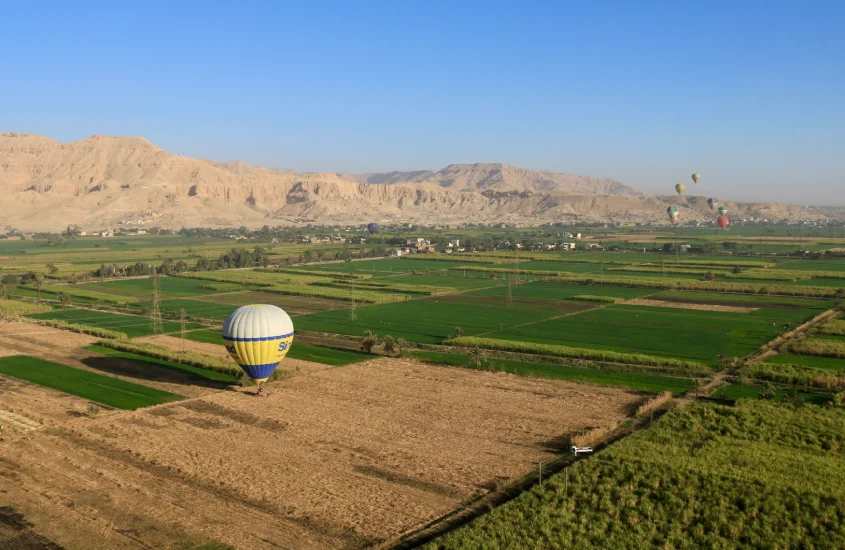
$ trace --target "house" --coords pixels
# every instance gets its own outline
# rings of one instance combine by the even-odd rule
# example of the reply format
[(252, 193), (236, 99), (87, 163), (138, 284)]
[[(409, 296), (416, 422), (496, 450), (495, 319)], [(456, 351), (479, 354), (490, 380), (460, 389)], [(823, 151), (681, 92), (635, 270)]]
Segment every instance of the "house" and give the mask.
[(561, 247), (562, 250), (567, 251), (574, 251), (577, 245), (573, 242), (569, 242), (567, 243), (561, 243), (560, 247)]
[(102, 238), (109, 238), (114, 237), (114, 231), (110, 230), (103, 230), (99, 232), (98, 236)]

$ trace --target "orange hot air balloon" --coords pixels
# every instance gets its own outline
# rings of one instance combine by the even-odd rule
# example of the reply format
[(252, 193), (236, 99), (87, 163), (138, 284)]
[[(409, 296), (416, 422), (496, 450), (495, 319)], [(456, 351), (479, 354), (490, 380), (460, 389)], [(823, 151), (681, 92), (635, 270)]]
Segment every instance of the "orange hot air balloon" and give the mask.
[(729, 219), (725, 216), (719, 216), (716, 221), (717, 225), (722, 229), (725, 229), (729, 224)]

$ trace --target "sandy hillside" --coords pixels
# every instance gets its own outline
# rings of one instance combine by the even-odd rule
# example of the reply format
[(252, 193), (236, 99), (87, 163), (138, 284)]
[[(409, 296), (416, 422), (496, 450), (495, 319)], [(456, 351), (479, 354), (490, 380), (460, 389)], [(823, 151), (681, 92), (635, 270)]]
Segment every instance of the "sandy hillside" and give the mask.
[[(524, 169), (506, 164), (453, 164), (439, 171), (395, 172), (380, 174), (301, 173), (251, 166), (242, 162), (219, 162), (172, 155), (141, 137), (96, 136), (70, 143), (61, 143), (42, 136), (0, 132), (0, 190), (5, 198), (0, 204), (0, 227), (13, 227), (22, 230), (62, 230), (72, 223), (86, 229), (103, 229), (124, 222), (170, 227), (283, 225), (303, 222), (334, 223), (392, 222), (463, 223), (470, 214), (474, 221), (528, 223), (555, 221), (660, 221), (671, 202), (685, 209), (685, 219), (713, 219), (703, 197), (652, 197), (614, 180)], [(731, 214), (737, 216), (822, 218), (835, 213), (795, 206), (767, 203), (731, 203)]]

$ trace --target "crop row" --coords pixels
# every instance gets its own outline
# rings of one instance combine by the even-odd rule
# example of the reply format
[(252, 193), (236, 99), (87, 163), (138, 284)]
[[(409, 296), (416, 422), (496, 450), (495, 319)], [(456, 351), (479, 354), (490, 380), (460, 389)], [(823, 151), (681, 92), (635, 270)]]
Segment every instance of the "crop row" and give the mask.
[(46, 311), (50, 309), (48, 306), (46, 306), (18, 300), (0, 299), (0, 316), (13, 316), (24, 315)]
[[(362, 289), (381, 290), (385, 291), (411, 294), (434, 295), (458, 292), (456, 288), (446, 286), (424, 285), (397, 283), (383, 279), (371, 281), (354, 281), (355, 290)], [(353, 282), (349, 281), (329, 281), (312, 284), (322, 286), (330, 286), (351, 289)]]
[(70, 323), (60, 320), (39, 319), (31, 321), (37, 324), (88, 335), (94, 336), (99, 338), (127, 340), (129, 336), (123, 332), (106, 329), (100, 327), (75, 323)]
[(674, 367), (682, 369), (701, 369), (702, 365), (696, 362), (664, 357), (641, 354), (627, 353), (587, 348), (580, 348), (558, 345), (519, 341), (512, 341), (470, 336), (462, 336), (446, 340), (445, 344), (454, 346), (472, 348), (476, 347), (480, 348), (561, 357), (616, 363), (665, 367)]
[(717, 268), (705, 267), (682, 267), (667, 266), (649, 265), (647, 266), (626, 266), (609, 268), (608, 271), (622, 271), (633, 272), (656, 273), (678, 274), (685, 275), (704, 275), (711, 272), (721, 275), (730, 273), (730, 267)]
[[(794, 296), (819, 297), (832, 297), (836, 295), (837, 289), (830, 287), (776, 285), (765, 285), (749, 283), (740, 283), (721, 281), (701, 281), (685, 279), (638, 277), (629, 277), (605, 274), (603, 278), (603, 284), (645, 288), (712, 291), (721, 292), (731, 292), (751, 294), (772, 294)], [(596, 276), (563, 272), (520, 270), (521, 273), (563, 278), (568, 282), (592, 284), (598, 281)], [(506, 268), (484, 268), (476, 266), (466, 266), (467, 271), (499, 273), (515, 273), (515, 270)]]
[(587, 295), (574, 295), (569, 299), (576, 301), (590, 302), (601, 303), (616, 303), (625, 301), (624, 298), (609, 296)]
[[(351, 287), (341, 287), (323, 286), (315, 284), (310, 285), (292, 284), (276, 284), (262, 288), (263, 292), (295, 296), (318, 297), (351, 301), (352, 295)], [(407, 300), (409, 296), (393, 292), (382, 292), (371, 290), (360, 290), (356, 288), (354, 297), (357, 302), (363, 302), (377, 304), (395, 302)]]
[(770, 381), (778, 383), (813, 387), (831, 390), (845, 390), (845, 372), (841, 373), (807, 366), (787, 364), (777, 364), (757, 362), (743, 367), (742, 371), (743, 375), (753, 379)]
[(832, 335), (841, 335), (845, 336), (845, 320), (834, 319), (825, 323), (818, 328), (817, 331), (819, 334)]
[(311, 275), (325, 277), (345, 278), (354, 279), (368, 279), (372, 278), (372, 274), (356, 272), (354, 271), (337, 271), (327, 270), (305, 269), (279, 268), (274, 271), (277, 273), (284, 273), (298, 275)]
[[(77, 287), (74, 285), (43, 285), (40, 292), (44, 292), (57, 295), (63, 293), (72, 298), (80, 298), (114, 304), (125, 304), (138, 301), (138, 298), (134, 297), (109, 294)], [(33, 285), (22, 285), (22, 287), (37, 292), (37, 288)]]
[(790, 344), (789, 349), (794, 354), (839, 358), (845, 358), (845, 342), (809, 338)]

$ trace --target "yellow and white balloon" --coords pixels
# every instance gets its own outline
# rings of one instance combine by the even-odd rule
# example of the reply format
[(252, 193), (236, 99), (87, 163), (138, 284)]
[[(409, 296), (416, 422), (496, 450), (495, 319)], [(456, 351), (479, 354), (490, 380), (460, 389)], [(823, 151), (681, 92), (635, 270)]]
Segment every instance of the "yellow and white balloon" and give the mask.
[(259, 304), (240, 307), (228, 316), (224, 323), (222, 333), (226, 349), (235, 361), (253, 381), (259, 384), (267, 380), (288, 352), (292, 344), (294, 333), (293, 323), (285, 311), (275, 305)]

